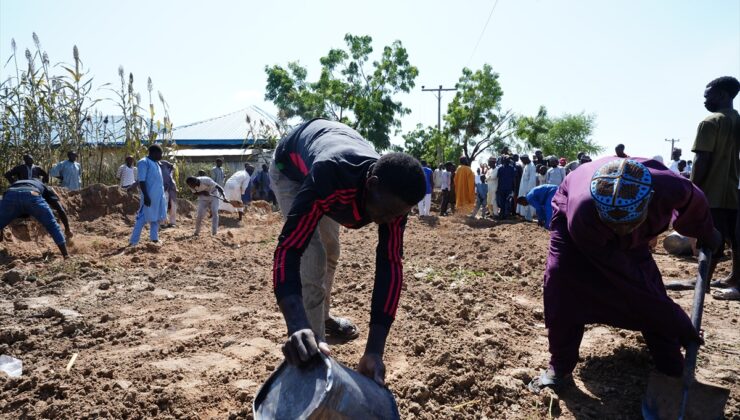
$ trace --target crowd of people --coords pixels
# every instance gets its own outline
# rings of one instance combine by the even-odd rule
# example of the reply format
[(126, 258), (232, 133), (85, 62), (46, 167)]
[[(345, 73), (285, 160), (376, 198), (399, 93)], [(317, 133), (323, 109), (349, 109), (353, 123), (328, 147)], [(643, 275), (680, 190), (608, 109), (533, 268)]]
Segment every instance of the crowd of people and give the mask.
[[(591, 162), (591, 158), (584, 152), (579, 152), (576, 159), (570, 162), (555, 156), (544, 157), (541, 150), (536, 150), (532, 158), (527, 154), (520, 155), (510, 152), (508, 148), (503, 148), (498, 155), (492, 155), (473, 172), (471, 168), (470, 158), (461, 157), (457, 166), (449, 161), (435, 167), (422, 160), (421, 165), (425, 175), (427, 192), (422, 200), (417, 204), (419, 216), (430, 216), (433, 195), (440, 197), (439, 216), (446, 216), (456, 213), (475, 218), (488, 218), (498, 220), (518, 218), (528, 221), (534, 221), (536, 216), (547, 212), (547, 204), (537, 199), (527, 200), (527, 196), (538, 187), (544, 187), (538, 191), (552, 190), (562, 183), (566, 175), (585, 163)], [(538, 216), (536, 220), (545, 227), (544, 219)]]
[[(683, 374), (682, 346), (703, 341), (686, 314), (668, 295), (649, 245), (669, 226), (713, 252), (712, 273), (728, 244), (732, 258), (731, 275), (711, 282), (717, 299), (740, 300), (740, 257), (738, 253), (740, 117), (732, 105), (740, 85), (733, 77), (721, 77), (706, 85), (704, 106), (711, 114), (700, 124), (692, 150), (695, 162), (681, 160), (681, 149), (674, 149), (668, 167), (659, 156), (652, 158), (629, 157), (623, 144), (616, 145), (615, 154), (594, 161), (583, 151), (570, 163), (563, 157), (511, 153), (506, 147), (473, 171), (468, 157), (434, 166), (403, 153), (379, 154), (358, 132), (341, 123), (317, 118), (304, 123), (278, 142), (272, 162), (257, 171), (247, 163), (242, 171), (228, 175), (220, 158), (210, 172), (188, 177), (185, 183), (199, 201), (194, 234), (199, 235), (203, 218), (211, 212), (211, 234), (217, 234), (220, 201), (239, 207), (256, 198), (276, 202), (285, 219), (274, 253), (272, 281), (277, 302), (289, 332), (282, 350), (288, 362), (301, 365), (320, 352), (329, 353), (326, 335), (348, 340), (359, 336), (357, 326), (350, 320), (330, 313), (332, 285), (340, 253), (340, 225), (355, 230), (373, 223), (378, 225), (375, 272), (367, 343), (357, 370), (383, 385), (385, 374), (383, 357), (387, 336), (396, 314), (403, 285), (403, 237), (410, 211), (416, 206), (421, 217), (430, 216), (434, 194), (438, 196), (440, 217), (456, 213), (468, 217), (533, 220), (550, 231), (550, 244), (544, 274), (544, 311), (551, 357), (548, 367), (528, 387), (536, 393), (544, 387), (559, 388), (571, 383), (585, 324), (600, 323), (641, 332), (659, 371), (672, 377)], [(146, 157), (135, 163), (129, 156), (118, 171), (121, 188), (139, 188), (142, 199), (129, 244), (136, 245), (144, 225), (150, 224), (150, 240), (157, 242), (160, 223), (176, 224), (176, 166), (162, 160), (162, 148), (152, 144)], [(54, 193), (44, 185), (50, 177), (26, 154), (23, 164), (4, 174), (12, 184), (0, 206), (0, 228), (24, 212), (37, 218), (51, 233), (63, 254), (67, 255), (61, 231), (50, 208), (58, 211), (68, 237), (71, 233), (66, 216)], [(80, 188), (81, 171), (74, 152), (50, 171), (68, 189)], [(669, 283), (667, 288), (693, 288), (693, 280)]]
[[(51, 178), (57, 178), (59, 186), (71, 191), (80, 190), (82, 185), (82, 168), (77, 159), (76, 151), (68, 151), (66, 160), (54, 165), (49, 174), (42, 168), (36, 165), (32, 154), (23, 155), (23, 163), (10, 169), (4, 175), (10, 186), (2, 201), (5, 207), (21, 198), (16, 192), (29, 192), (23, 205), (18, 204), (2, 214), (2, 229), (17, 217), (32, 216), (41, 223), (52, 236), (59, 247), (63, 256), (67, 257), (66, 241), (51, 209), (56, 210), (65, 227), (67, 238), (72, 236), (67, 220), (66, 213), (57, 196), (49, 185)], [(147, 156), (137, 161), (131, 156), (126, 156), (123, 163), (117, 169), (115, 174), (119, 187), (127, 191), (139, 191), (141, 205), (135, 216), (135, 220), (129, 244), (133, 246), (138, 245), (143, 228), (148, 224), (150, 241), (159, 243), (159, 229), (176, 227), (178, 190), (177, 181), (179, 174), (177, 165), (163, 159), (161, 146), (155, 144), (149, 147)], [(216, 236), (218, 229), (220, 204), (225, 203), (238, 213), (239, 220), (243, 218), (244, 209), (252, 200), (262, 200), (277, 203), (271, 187), (266, 165), (262, 165), (262, 170), (255, 173), (255, 167), (246, 162), (244, 169), (228, 175), (223, 166), (223, 160), (218, 157), (208, 177), (202, 169), (197, 175), (186, 178), (186, 184), (198, 201), (194, 235), (199, 236), (203, 219), (209, 214), (211, 219), (211, 234)]]

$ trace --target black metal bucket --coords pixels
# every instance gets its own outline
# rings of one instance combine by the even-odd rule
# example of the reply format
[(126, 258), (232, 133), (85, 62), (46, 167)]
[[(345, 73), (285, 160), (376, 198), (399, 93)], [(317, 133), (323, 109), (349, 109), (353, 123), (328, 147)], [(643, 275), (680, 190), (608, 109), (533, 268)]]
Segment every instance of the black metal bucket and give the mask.
[(254, 419), (313, 419), (399, 419), (397, 404), (391, 392), (386, 388), (380, 386), (372, 380), (322, 354), (307, 367), (297, 367), (283, 362), (267, 380), (259, 390), (253, 404)]

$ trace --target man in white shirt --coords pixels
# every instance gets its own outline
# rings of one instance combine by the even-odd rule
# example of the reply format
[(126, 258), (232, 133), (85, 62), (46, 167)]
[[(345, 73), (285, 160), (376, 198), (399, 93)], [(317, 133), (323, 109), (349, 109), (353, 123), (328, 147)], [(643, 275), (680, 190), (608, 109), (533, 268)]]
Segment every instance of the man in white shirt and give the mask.
[(225, 201), (224, 189), (212, 179), (206, 176), (201, 176), (197, 177), (187, 177), (186, 182), (192, 193), (198, 195), (198, 206), (196, 219), (194, 237), (200, 234), (201, 225), (206, 213), (207, 209), (211, 209), (212, 223), (211, 232), (213, 236), (217, 234), (219, 218), (218, 213), (220, 198), (214, 193), (218, 193)]
[(496, 199), (496, 195), (498, 184), (498, 169), (496, 163), (496, 157), (492, 156), (488, 160), (488, 168), (485, 174), (486, 182), (488, 186), (487, 195), (487, 201), (489, 214), (493, 217), (497, 216), (499, 211), (498, 205)]
[(678, 165), (681, 160), (682, 150), (679, 148), (674, 148), (671, 157), (672, 161), (670, 167), (670, 168), (672, 172), (680, 174), (680, 169), (679, 171)]
[(120, 187), (124, 189), (128, 189), (136, 184), (137, 176), (137, 168), (134, 164), (134, 158), (131, 156), (126, 156), (125, 160), (125, 164), (121, 165), (117, 170), (116, 177), (119, 181)]
[(226, 198), (238, 213), (239, 220), (242, 220), (244, 212), (244, 205), (242, 197), (243, 194), (249, 185), (250, 181), (250, 176), (247, 170), (249, 164), (245, 164), (245, 170), (235, 172), (226, 182), (224, 188)]
[(558, 159), (552, 155), (548, 160), (549, 168), (545, 176), (545, 184), (560, 185), (565, 177), (565, 169), (558, 165)]
[[(523, 173), (518, 192), (518, 197), (526, 197), (531, 190), (536, 187), (536, 169), (534, 165), (527, 154), (521, 156), (521, 160), (523, 165)], [(524, 217), (528, 221), (532, 221), (535, 213), (534, 206), (518, 204), (517, 207), (517, 213)]]
[(434, 190), (440, 190), (441, 188), (441, 173), (444, 172), (444, 166), (445, 165), (441, 164), (434, 170), (433, 177), (433, 186)]

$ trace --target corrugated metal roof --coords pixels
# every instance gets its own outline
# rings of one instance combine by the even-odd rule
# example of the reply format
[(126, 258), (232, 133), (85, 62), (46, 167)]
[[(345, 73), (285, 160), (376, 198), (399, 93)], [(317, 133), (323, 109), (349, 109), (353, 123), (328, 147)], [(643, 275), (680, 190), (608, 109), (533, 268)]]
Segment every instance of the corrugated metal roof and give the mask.
[(173, 138), (177, 144), (188, 145), (240, 145), (244, 143), (252, 144), (269, 137), (278, 138), (279, 134), (275, 117), (255, 105), (250, 107), (218, 117), (174, 128), (173, 133)]
[(170, 154), (172, 157), (179, 158), (208, 157), (242, 156), (249, 156), (270, 153), (273, 151), (269, 149), (243, 149), (239, 148), (217, 149), (182, 149), (171, 151)]
[[(238, 146), (259, 144), (267, 138), (279, 138), (280, 134), (277, 128), (276, 118), (257, 106), (252, 106), (221, 116), (177, 127), (172, 129), (173, 139), (176, 144), (211, 147), (226, 146)], [(102, 116), (96, 115), (83, 125), (86, 143), (93, 145), (101, 145), (122, 146), (125, 140), (125, 128), (122, 116), (107, 116), (104, 124)], [(54, 143), (58, 143), (57, 133), (53, 132)], [(157, 130), (156, 122), (153, 128)], [(149, 129), (147, 120), (146, 129)]]
[[(122, 116), (113, 115), (111, 116), (105, 116), (96, 114), (90, 117), (90, 119), (83, 122), (81, 129), (83, 134), (83, 138), (86, 144), (95, 145), (122, 146), (125, 142), (125, 124)], [(60, 133), (55, 126), (51, 132), (52, 145), (58, 145), (60, 142), (59, 137)], [(0, 130), (6, 129), (0, 123)], [(156, 129), (156, 123), (154, 128)]]

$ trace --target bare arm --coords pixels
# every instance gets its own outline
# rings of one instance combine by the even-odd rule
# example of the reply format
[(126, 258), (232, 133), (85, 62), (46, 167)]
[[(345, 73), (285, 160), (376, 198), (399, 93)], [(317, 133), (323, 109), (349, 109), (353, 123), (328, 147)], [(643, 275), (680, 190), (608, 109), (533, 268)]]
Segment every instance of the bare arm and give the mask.
[(55, 210), (61, 221), (65, 229), (65, 233), (69, 234), (71, 231), (69, 226), (68, 217), (64, 208), (57, 200), (52, 200), (48, 202), (51, 208)]

